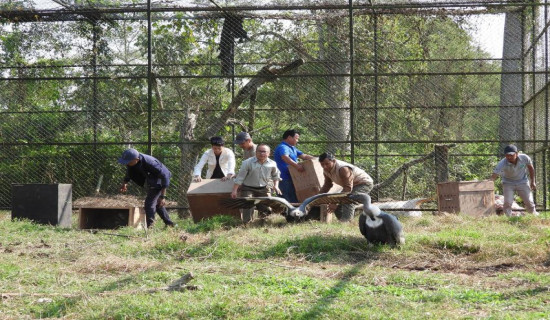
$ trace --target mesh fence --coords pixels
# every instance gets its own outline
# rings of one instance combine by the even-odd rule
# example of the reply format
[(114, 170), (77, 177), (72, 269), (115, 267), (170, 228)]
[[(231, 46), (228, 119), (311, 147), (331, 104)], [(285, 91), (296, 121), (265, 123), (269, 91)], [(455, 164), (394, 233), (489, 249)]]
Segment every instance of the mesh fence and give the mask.
[[(256, 141), (276, 147), (284, 130), (294, 128), (302, 132), (298, 148), (311, 156), (332, 150), (340, 160), (356, 163), (382, 185), (373, 192), (374, 198), (398, 198), (435, 197), (436, 182), (486, 179), (502, 155), (502, 146), (514, 142), (535, 161), (539, 189), (536, 193), (537, 206), (547, 209), (548, 155), (548, 1), (290, 1), (104, 1), (51, 0), (7, 1), (0, 3), (0, 113), (1, 138), (0, 155), (0, 207), (11, 207), (11, 183), (72, 183), (73, 199), (100, 194), (117, 194), (125, 169), (116, 162), (124, 148), (131, 147), (160, 159), (174, 174), (169, 195), (181, 208), (187, 207), (186, 194), (194, 164), (208, 147), (208, 137), (221, 134), (230, 144), (239, 131), (249, 131)], [(141, 196), (143, 191), (133, 186), (130, 193)], [(236, 146), (237, 158), (242, 151)]]

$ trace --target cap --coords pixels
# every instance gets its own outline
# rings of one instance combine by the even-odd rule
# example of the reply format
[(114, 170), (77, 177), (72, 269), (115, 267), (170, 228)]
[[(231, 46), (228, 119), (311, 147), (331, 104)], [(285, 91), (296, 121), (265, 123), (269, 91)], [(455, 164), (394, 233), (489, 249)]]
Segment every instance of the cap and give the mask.
[(136, 150), (131, 148), (126, 150), (122, 153), (122, 155), (118, 160), (119, 163), (125, 165), (134, 160), (139, 158), (139, 154), (141, 154)]
[(223, 146), (225, 143), (222, 137), (216, 136), (215, 137), (211, 137), (210, 140), (211, 145)]
[(518, 150), (516, 146), (514, 145), (509, 145), (504, 148), (504, 153), (507, 154), (514, 154), (518, 152)]
[(251, 137), (249, 133), (245, 132), (241, 132), (236, 135), (236, 139), (234, 140), (234, 144), (241, 144), (245, 142), (246, 140), (251, 139)]

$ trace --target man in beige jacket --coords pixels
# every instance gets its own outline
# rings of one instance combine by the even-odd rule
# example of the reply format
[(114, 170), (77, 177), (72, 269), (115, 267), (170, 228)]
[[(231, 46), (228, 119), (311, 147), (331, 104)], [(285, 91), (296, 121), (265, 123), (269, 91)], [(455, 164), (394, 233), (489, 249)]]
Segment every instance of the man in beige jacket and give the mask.
[[(320, 190), (320, 193), (327, 193), (332, 187), (334, 183), (343, 187), (342, 192), (353, 193), (369, 193), (373, 187), (373, 179), (363, 170), (349, 163), (335, 159), (334, 155), (328, 151), (319, 156), (319, 161), (322, 167), (325, 180), (323, 185)], [(348, 221), (353, 218), (356, 205), (350, 204), (338, 205), (335, 214), (340, 221)]]

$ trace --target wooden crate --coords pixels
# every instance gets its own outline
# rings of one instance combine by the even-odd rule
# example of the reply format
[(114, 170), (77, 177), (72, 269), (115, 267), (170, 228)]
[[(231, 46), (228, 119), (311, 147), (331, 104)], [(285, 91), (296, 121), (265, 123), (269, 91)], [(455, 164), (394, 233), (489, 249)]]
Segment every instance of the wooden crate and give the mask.
[[(301, 162), (301, 163), (305, 170), (304, 172), (299, 172), (293, 167), (289, 166), (289, 170), (292, 178), (298, 200), (302, 202), (309, 197), (318, 194), (324, 182), (323, 170), (317, 158), (312, 159)], [(338, 185), (334, 184), (335, 185), (328, 191), (332, 193), (337, 193), (342, 191), (342, 187)]]
[(483, 216), (495, 214), (494, 182), (489, 180), (473, 181), (452, 182), (438, 183), (437, 187), (438, 203), (438, 209), (440, 212), (461, 213), (473, 216)]
[(135, 207), (81, 207), (79, 210), (79, 229), (116, 229), (122, 227), (128, 226), (136, 228), (140, 228), (146, 226), (146, 216), (143, 208)]
[(231, 197), (231, 192), (235, 182), (231, 179), (226, 181), (222, 181), (219, 179), (204, 179), (200, 182), (192, 182), (187, 193), (191, 214), (195, 223), (207, 218), (218, 215), (229, 215), (241, 220), (241, 214), (239, 209), (228, 209), (219, 205), (219, 200)]

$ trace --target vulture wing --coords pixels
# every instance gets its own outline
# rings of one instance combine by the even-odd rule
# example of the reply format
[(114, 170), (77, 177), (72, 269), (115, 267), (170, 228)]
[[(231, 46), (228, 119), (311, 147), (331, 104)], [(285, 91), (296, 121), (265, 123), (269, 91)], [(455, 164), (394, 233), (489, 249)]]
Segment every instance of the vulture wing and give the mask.
[(221, 199), (219, 203), (223, 206), (232, 209), (238, 208), (249, 209), (259, 204), (260, 204), (274, 208), (285, 210), (294, 208), (289, 202), (282, 198), (276, 197), (240, 197), (235, 199), (231, 198)]
[(318, 194), (308, 198), (304, 200), (300, 207), (301, 211), (307, 214), (312, 207), (318, 206), (322, 204), (359, 204), (359, 202), (348, 197), (348, 193), (321, 193), (323, 194)]

